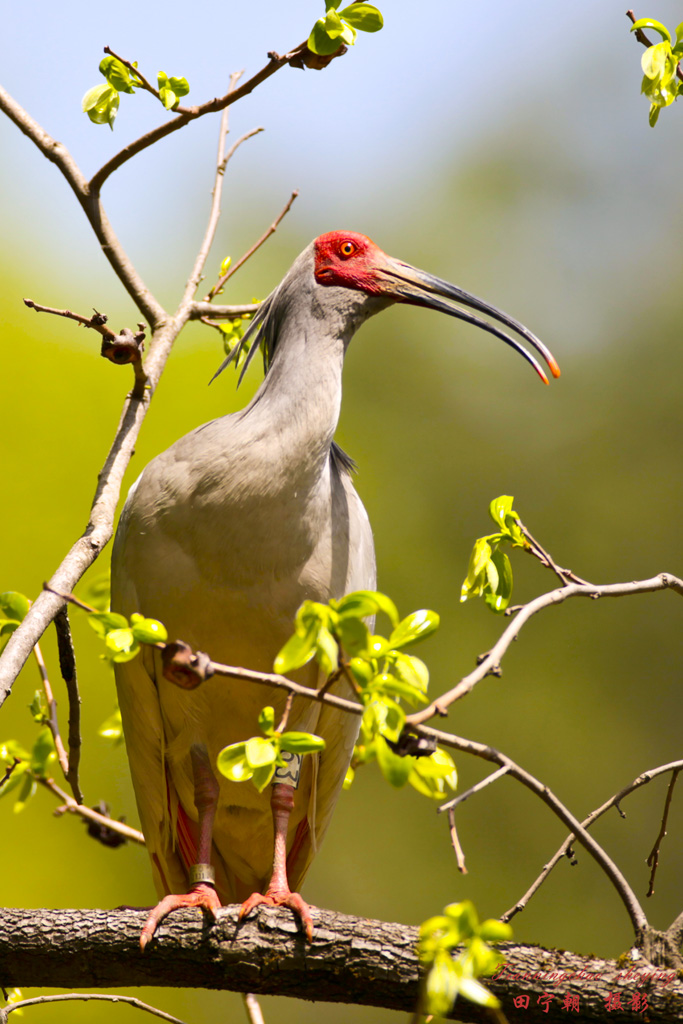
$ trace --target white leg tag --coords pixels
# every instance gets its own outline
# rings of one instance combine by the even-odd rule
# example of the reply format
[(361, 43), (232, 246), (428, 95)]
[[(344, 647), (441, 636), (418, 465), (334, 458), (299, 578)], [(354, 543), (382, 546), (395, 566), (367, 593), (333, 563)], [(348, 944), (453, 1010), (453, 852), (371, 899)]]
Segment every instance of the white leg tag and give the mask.
[(297, 788), (299, 783), (302, 759), (302, 755), (296, 753), (285, 751), (281, 751), (281, 757), (285, 761), (285, 765), (276, 767), (273, 779), (273, 784), (278, 783), (282, 783)]

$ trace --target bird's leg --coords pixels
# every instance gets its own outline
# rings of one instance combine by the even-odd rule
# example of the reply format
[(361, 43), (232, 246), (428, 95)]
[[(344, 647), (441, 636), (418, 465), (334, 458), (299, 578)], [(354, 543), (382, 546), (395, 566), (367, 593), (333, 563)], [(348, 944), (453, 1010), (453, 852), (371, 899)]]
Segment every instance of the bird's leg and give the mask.
[(242, 920), (256, 907), (262, 904), (288, 907), (299, 917), (304, 927), (308, 940), (312, 940), (313, 924), (308, 905), (298, 893), (291, 891), (288, 880), (286, 863), (287, 857), (286, 843), (289, 819), (294, 806), (294, 787), (283, 783), (275, 783), (272, 788), (271, 802), (274, 830), (274, 847), (272, 876), (265, 894), (254, 893), (243, 903), (239, 916)]
[(219, 793), (219, 787), (211, 766), (206, 746), (193, 743), (190, 752), (193, 773), (195, 805), (198, 813), (197, 863), (190, 868), (190, 887), (187, 893), (166, 895), (151, 911), (141, 933), (140, 944), (143, 950), (153, 935), (159, 922), (173, 910), (189, 907), (199, 907), (210, 912), (214, 917), (221, 904), (213, 884), (214, 874), (210, 862), (213, 828)]

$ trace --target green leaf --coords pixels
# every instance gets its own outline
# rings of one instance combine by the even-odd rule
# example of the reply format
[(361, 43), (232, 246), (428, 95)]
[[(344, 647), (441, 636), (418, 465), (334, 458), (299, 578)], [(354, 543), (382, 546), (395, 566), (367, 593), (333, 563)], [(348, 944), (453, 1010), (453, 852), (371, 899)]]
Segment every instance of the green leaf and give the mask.
[(276, 657), (274, 663), (274, 671), (279, 674), (284, 674), (294, 669), (301, 667), (312, 659), (315, 653), (318, 626), (317, 622), (311, 622), (303, 635), (295, 633), (284, 645)]
[(113, 630), (128, 629), (129, 625), (128, 620), (121, 614), (107, 611), (105, 612), (97, 612), (89, 614), (87, 621), (100, 638), (105, 638), (107, 634)]
[(109, 610), (110, 602), (110, 595), (111, 585), (110, 572), (108, 569), (105, 573), (100, 573), (88, 580), (81, 590), (81, 594), (84, 602), (94, 607), (101, 612), (105, 612)]
[(669, 31), (661, 22), (648, 18), (643, 18), (636, 21), (630, 30), (632, 32), (649, 28), (660, 34), (665, 41), (671, 43), (671, 37)]
[(275, 772), (276, 764), (272, 763), (254, 769), (252, 779), (253, 784), (255, 785), (259, 792), (262, 792), (270, 782)]
[(15, 620), (5, 620), (0, 622), (0, 652), (3, 650), (15, 630), (19, 627), (21, 623)]
[(281, 749), (288, 752), (302, 754), (313, 753), (324, 749), (326, 744), (324, 739), (316, 735), (304, 732), (290, 731), (281, 735), (280, 740), (280, 745)]
[(495, 588), (491, 583), (491, 592), (484, 595), (487, 604), (495, 613), (503, 613), (508, 606), (512, 595), (513, 579), (510, 561), (506, 553), (497, 549), (492, 555), (489, 565), (495, 566), (497, 581)]
[(190, 88), (187, 80), (183, 77), (172, 77), (169, 80), (170, 87), (179, 98), (189, 94)]
[(323, 56), (330, 55), (336, 52), (341, 47), (342, 43), (336, 35), (333, 39), (327, 32), (325, 26), (325, 19), (319, 19), (315, 24), (311, 32), (307, 41), (308, 49), (315, 54)]
[(113, 89), (130, 94), (134, 93), (133, 81), (127, 68), (121, 61), (109, 54), (100, 62), (99, 69)]
[(449, 954), (444, 951), (439, 951), (436, 956), (432, 967), (427, 976), (425, 984), (425, 1011), (429, 1014), (440, 1017), (448, 1014), (453, 1006), (458, 993), (459, 983), (459, 974)]
[(383, 775), (390, 784), (396, 788), (402, 788), (407, 782), (414, 765), (416, 758), (411, 756), (402, 757), (394, 753), (388, 745), (384, 737), (380, 735), (376, 742), (376, 752), (377, 760)]
[(49, 715), (47, 701), (44, 691), (39, 689), (34, 692), (34, 696), (29, 708), (34, 721), (39, 724), (45, 723)]
[(482, 923), (479, 929), (479, 937), (485, 942), (494, 942), (507, 941), (512, 938), (513, 932), (510, 925), (499, 920), (493, 919), (488, 919)]
[(455, 927), (457, 931), (457, 942), (473, 937), (477, 933), (479, 926), (479, 918), (474, 904), (469, 900), (465, 900), (461, 902), (450, 904), (444, 908), (444, 914), (451, 922)]
[(29, 766), (27, 761), (22, 761), (14, 767), (10, 777), (0, 788), (0, 797), (4, 797), (17, 788), (22, 781), (25, 775), (29, 770)]
[(429, 756), (417, 758), (414, 769), (409, 778), (410, 784), (423, 795), (433, 799), (442, 800), (446, 794), (447, 789), (455, 791), (457, 787), (457, 771), (452, 757), (440, 747)]
[(356, 3), (339, 11), (339, 17), (347, 22), (356, 29), (362, 31), (372, 33), (379, 31), (383, 26), (383, 17), (380, 11), (372, 5), (364, 3)]
[(352, 657), (365, 653), (369, 654), (370, 633), (365, 623), (359, 619), (350, 617), (341, 618), (336, 628), (336, 634), (346, 655)]
[(231, 781), (238, 782), (246, 781), (252, 777), (253, 771), (248, 764), (246, 758), (246, 742), (240, 742), (228, 746), (219, 752), (217, 759), (217, 766), (220, 772)]
[(340, 617), (353, 616), (360, 618), (366, 618), (383, 611), (388, 617), (393, 627), (396, 627), (399, 621), (399, 615), (395, 604), (388, 596), (380, 592), (360, 590), (350, 593), (334, 604)]
[(52, 734), (48, 726), (45, 726), (39, 733), (32, 750), (31, 755), (30, 769), (36, 775), (40, 777), (46, 777), (48, 765), (56, 760), (56, 753)]
[(413, 613), (402, 620), (390, 636), (388, 641), (391, 648), (401, 648), (422, 640), (437, 630), (440, 622), (439, 615), (433, 611), (423, 609)]
[(99, 726), (98, 734), (101, 738), (112, 741), (116, 745), (122, 743), (124, 738), (120, 708), (113, 713)]
[(155, 644), (160, 642), (166, 643), (168, 639), (168, 634), (166, 629), (162, 623), (157, 620), (147, 618), (131, 616), (132, 629), (131, 629), (134, 639), (140, 643)]
[(324, 626), (319, 629), (316, 639), (317, 655), (318, 660), (325, 675), (329, 676), (338, 669), (338, 663), (339, 649), (336, 641), (328, 628)]
[(245, 756), (247, 764), (253, 769), (260, 768), (266, 765), (271, 765), (275, 763), (277, 757), (277, 753), (273, 739), (260, 737), (254, 737), (246, 741), (245, 746)]
[(23, 776), (23, 782), (17, 799), (13, 807), (13, 812), (16, 814), (22, 812), (30, 798), (34, 795), (37, 789), (37, 784), (30, 772), (26, 772)]
[(275, 716), (274, 715), (274, 707), (268, 706), (262, 709), (258, 719), (259, 728), (267, 735), (271, 735), (274, 729)]
[(0, 594), (0, 609), (7, 619), (19, 622), (23, 620), (29, 609), (30, 603), (27, 597), (19, 592), (8, 591)]
[(89, 90), (84, 96), (82, 102), (82, 108), (92, 122), (98, 124), (108, 124), (113, 129), (114, 121), (118, 112), (119, 102), (119, 92), (106, 83)]
[(106, 634), (105, 641), (105, 646), (106, 650), (105, 657), (116, 663), (122, 663), (130, 660), (138, 654), (139, 650), (139, 644), (135, 639), (131, 629), (115, 629)]
[(222, 262), (219, 269), (219, 277), (223, 277), (227, 272), (232, 262), (231, 256), (226, 256)]
[[(672, 51), (670, 45), (666, 43), (660, 43), (646, 49), (641, 58), (641, 64), (644, 75), (650, 79), (660, 81), (667, 75), (667, 62), (670, 60)], [(669, 71), (669, 80), (671, 75)]]

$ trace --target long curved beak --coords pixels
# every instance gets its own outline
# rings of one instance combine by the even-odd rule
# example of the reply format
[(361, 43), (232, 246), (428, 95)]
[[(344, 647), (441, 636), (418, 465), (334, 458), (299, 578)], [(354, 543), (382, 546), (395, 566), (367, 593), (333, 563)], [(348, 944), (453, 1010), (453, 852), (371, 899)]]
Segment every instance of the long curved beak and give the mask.
[(545, 360), (554, 378), (560, 377), (560, 369), (553, 355), (543, 343), (524, 325), (504, 312), (456, 286), (401, 261), (386, 256), (386, 262), (377, 268), (376, 276), (381, 278), (381, 292), (397, 301), (435, 309), (474, 325), (495, 335), (522, 355), (533, 367), (544, 382), (549, 383), (546, 373), (534, 356), (515, 338), (511, 336), (494, 324), (453, 304), (458, 303), (485, 314), (514, 331), (527, 341)]

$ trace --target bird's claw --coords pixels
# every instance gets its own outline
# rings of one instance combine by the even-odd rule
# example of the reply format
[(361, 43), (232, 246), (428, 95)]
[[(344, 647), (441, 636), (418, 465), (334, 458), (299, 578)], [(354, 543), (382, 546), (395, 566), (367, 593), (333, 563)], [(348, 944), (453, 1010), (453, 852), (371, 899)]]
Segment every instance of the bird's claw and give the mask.
[(242, 905), (239, 914), (240, 921), (247, 917), (257, 906), (264, 905), (289, 908), (298, 917), (302, 924), (308, 941), (312, 941), (313, 935), (313, 923), (309, 906), (298, 893), (287, 891), (269, 892), (265, 894), (253, 893)]
[(143, 951), (153, 936), (158, 925), (162, 919), (175, 910), (184, 908), (197, 907), (210, 913), (215, 921), (217, 917), (217, 910), (221, 908), (221, 903), (214, 887), (204, 883), (198, 883), (185, 894), (178, 894), (166, 895), (151, 911), (140, 934), (140, 946)]

